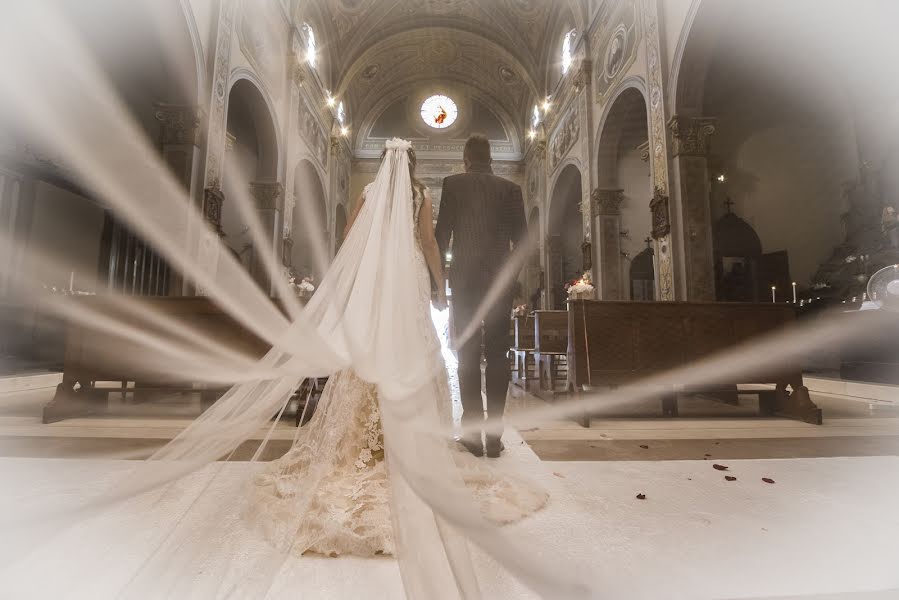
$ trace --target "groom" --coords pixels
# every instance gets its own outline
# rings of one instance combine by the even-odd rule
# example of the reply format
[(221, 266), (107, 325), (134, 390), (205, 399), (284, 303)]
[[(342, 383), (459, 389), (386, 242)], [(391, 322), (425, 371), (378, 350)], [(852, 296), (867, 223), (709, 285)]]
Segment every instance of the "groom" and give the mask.
[[(526, 233), (524, 205), (520, 186), (493, 174), (490, 144), (486, 136), (475, 134), (466, 141), (463, 156), (465, 173), (451, 176), (444, 180), (435, 234), (441, 255), (445, 256), (452, 237), (452, 259), (449, 275), (456, 335), (462, 335), (468, 330), (473, 332), (458, 348), (458, 370), (464, 424), (477, 428), (475, 433), (469, 433), (461, 442), (478, 457), (483, 454), (480, 427), (486, 425), (486, 449), (488, 457), (498, 457), (501, 451), (502, 420), (509, 380), (510, 317), (514, 280), (489, 307), (481, 307), (488, 290), (509, 258), (513, 247), (523, 241)], [(485, 425), (481, 389), (481, 361), (482, 343), (486, 365), (486, 388), (487, 412)]]

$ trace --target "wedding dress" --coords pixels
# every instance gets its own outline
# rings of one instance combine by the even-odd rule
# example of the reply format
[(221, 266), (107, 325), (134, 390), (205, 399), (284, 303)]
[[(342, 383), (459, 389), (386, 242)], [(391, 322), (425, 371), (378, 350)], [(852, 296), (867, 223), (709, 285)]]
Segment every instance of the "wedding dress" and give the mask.
[[(308, 552), (332, 556), (348, 554), (359, 556), (391, 555), (395, 552), (390, 507), (390, 489), (377, 387), (363, 380), (351, 369), (344, 369), (329, 379), (314, 416), (300, 431), (290, 451), (269, 465), (255, 481), (255, 507), (251, 517), (272, 539), (282, 540), (291, 535), (284, 527), (296, 527), (295, 502), (298, 490), (310, 497), (300, 524), (294, 536), (291, 552), (298, 555)], [(545, 491), (527, 479), (490, 468), (484, 460), (477, 459), (457, 444), (452, 443), (452, 456), (465, 484), (485, 517), (494, 523), (503, 524), (515, 522), (543, 507), (548, 497)], [(415, 250), (411, 259), (417, 274), (415, 328), (433, 363), (436, 409), (442, 425), (449, 429), (452, 421), (452, 400), (440, 345), (430, 314), (431, 282), (421, 245), (418, 220), (427, 190), (416, 187), (413, 196), (413, 224), (415, 235)], [(309, 484), (316, 486), (310, 493)], [(370, 184), (363, 194), (369, 194)]]

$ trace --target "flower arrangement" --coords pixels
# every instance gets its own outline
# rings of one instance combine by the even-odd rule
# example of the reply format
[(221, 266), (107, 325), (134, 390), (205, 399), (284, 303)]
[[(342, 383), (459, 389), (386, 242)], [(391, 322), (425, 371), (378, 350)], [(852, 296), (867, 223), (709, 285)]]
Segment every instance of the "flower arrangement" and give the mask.
[(314, 278), (308, 275), (298, 282), (295, 277), (291, 276), (289, 279), (289, 285), (300, 297), (305, 298), (311, 297), (316, 288), (314, 284)]
[(519, 317), (525, 317), (528, 312), (528, 308), (526, 304), (520, 304), (522, 305), (515, 306), (512, 311), (512, 318)]
[(590, 274), (589, 272), (585, 272), (580, 279), (574, 280), (566, 284), (565, 288), (570, 299), (586, 299), (592, 297), (595, 289), (592, 283)]

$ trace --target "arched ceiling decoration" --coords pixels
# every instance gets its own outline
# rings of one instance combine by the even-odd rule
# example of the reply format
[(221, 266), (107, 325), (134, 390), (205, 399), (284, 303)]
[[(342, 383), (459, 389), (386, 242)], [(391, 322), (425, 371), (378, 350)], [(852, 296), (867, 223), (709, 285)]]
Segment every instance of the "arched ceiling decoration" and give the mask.
[(295, 4), (297, 20), (314, 13), (323, 30), (318, 37), (326, 45), (331, 61), (328, 79), (334, 83), (335, 92), (346, 98), (354, 129), (378, 116), (370, 114), (378, 100), (401, 89), (413, 90), (418, 82), (442, 78), (474, 87), (494, 101), (497, 112), (513, 122), (520, 133), (527, 124), (532, 103), (546, 93), (542, 84), (548, 64), (556, 58), (547, 48), (557, 46), (555, 38), (561, 12), (581, 28), (588, 17), (588, 0), (306, 0)]
[(533, 84), (514, 56), (499, 46), (476, 34), (442, 28), (427, 28), (407, 31), (387, 38), (373, 46), (351, 68), (347, 75), (346, 84), (337, 91), (347, 98), (355, 114), (366, 122), (378, 116), (371, 111), (382, 98), (393, 96), (400, 92), (415, 94), (419, 85), (425, 82), (444, 81), (449, 88), (460, 85), (472, 86), (489, 98), (494, 106), (516, 124), (523, 121), (535, 93)]

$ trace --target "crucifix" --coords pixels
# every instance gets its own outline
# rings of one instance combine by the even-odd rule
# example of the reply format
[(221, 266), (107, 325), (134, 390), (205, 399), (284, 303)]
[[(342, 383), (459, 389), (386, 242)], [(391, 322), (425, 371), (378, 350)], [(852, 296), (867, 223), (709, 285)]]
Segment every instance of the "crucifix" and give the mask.
[(735, 204), (736, 203), (730, 199), (732, 198), (728, 197), (727, 197), (724, 203), (725, 207), (726, 207), (727, 213), (733, 213), (732, 208)]
[(647, 249), (651, 247), (652, 242), (652, 238), (649, 236), (648, 236), (643, 240), (646, 245)]

